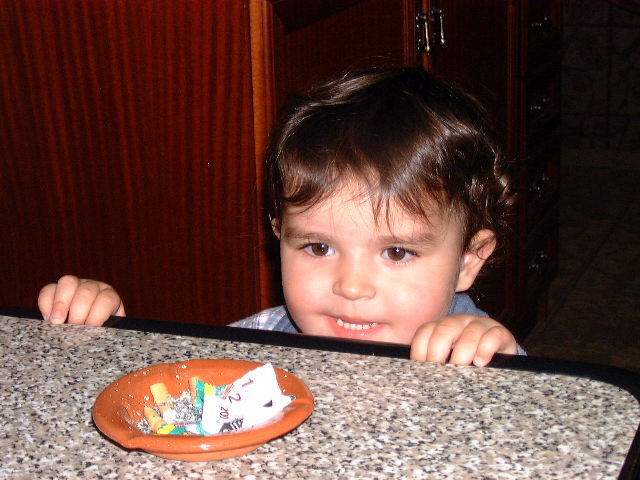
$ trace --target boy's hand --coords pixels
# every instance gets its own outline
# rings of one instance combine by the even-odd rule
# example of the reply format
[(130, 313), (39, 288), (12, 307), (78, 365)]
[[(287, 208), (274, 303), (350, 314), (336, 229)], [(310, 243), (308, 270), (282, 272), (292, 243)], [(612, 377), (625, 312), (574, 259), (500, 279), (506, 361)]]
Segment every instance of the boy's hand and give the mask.
[(460, 314), (445, 317), (439, 321), (426, 323), (417, 330), (412, 341), (411, 350), (411, 359), (444, 363), (449, 359), (450, 363), (461, 365), (471, 365), (484, 366), (489, 362), (495, 353), (517, 354), (517, 343), (510, 331), (493, 319), (466, 314)]
[(40, 292), (38, 299), (38, 306), (44, 318), (54, 324), (62, 324), (67, 318), (69, 323), (93, 325), (101, 325), (112, 315), (125, 316), (125, 311), (121, 299), (115, 290), (107, 284), (102, 282), (88, 279), (80, 279), (71, 275), (65, 275), (59, 279), (57, 283), (47, 284)]

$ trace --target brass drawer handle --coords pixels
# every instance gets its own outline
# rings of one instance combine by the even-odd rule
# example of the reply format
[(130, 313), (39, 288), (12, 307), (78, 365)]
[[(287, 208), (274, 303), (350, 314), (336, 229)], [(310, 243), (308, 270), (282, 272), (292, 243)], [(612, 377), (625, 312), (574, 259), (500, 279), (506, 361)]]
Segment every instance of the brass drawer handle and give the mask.
[(536, 195), (539, 198), (543, 197), (548, 189), (550, 184), (550, 177), (544, 174), (532, 183), (529, 188), (529, 193)]
[[(446, 44), (444, 33), (444, 12), (442, 8), (433, 8), (429, 13), (418, 13), (416, 17), (417, 43), (417, 49), (419, 53), (423, 53), (430, 54), (434, 45), (444, 48)], [(431, 34), (429, 26), (431, 23), (435, 24), (436, 31)]]
[(419, 53), (423, 53), (430, 54), (432, 49), (431, 40), (431, 35), (429, 29), (430, 15), (427, 13), (419, 13), (416, 17), (417, 43), (417, 48)]
[(551, 104), (551, 99), (549, 95), (545, 95), (536, 103), (535, 103), (529, 107), (530, 112), (534, 113), (538, 113), (543, 111), (549, 108)]
[(446, 42), (444, 34), (444, 12), (442, 8), (436, 8), (432, 10), (434, 18), (434, 20), (438, 27), (438, 31), (436, 33), (437, 41), (441, 47), (446, 47)]
[(540, 250), (540, 251), (536, 253), (528, 265), (528, 270), (537, 273), (535, 274), (540, 274), (545, 271), (548, 266), (550, 261), (550, 257), (544, 250)]
[(547, 15), (544, 15), (541, 20), (537, 21), (532, 21), (530, 24), (530, 28), (533, 29), (548, 29), (553, 26), (552, 25), (552, 20), (551, 16)]

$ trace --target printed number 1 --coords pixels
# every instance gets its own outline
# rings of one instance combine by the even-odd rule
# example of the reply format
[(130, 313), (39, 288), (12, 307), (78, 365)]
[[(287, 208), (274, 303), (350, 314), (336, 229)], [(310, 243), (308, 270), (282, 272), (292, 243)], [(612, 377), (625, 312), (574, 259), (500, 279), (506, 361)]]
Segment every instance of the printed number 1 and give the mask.
[(253, 379), (250, 378), (247, 382), (241, 385), (243, 387), (245, 387), (253, 383), (254, 383)]

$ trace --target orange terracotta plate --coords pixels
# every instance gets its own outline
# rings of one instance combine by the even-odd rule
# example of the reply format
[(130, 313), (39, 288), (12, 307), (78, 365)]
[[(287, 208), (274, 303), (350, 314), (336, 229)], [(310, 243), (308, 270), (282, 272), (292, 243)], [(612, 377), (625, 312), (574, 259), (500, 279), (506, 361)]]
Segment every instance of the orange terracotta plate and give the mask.
[(218, 385), (228, 384), (263, 364), (241, 360), (216, 359), (199, 359), (176, 363), (157, 364), (125, 375), (108, 386), (99, 395), (93, 407), (92, 414), (95, 423), (102, 433), (127, 449), (140, 449), (163, 458), (190, 461), (207, 461), (238, 456), (249, 452), (297, 427), (309, 417), (315, 407), (312, 394), (306, 385), (291, 373), (275, 368), (277, 380), (284, 394), (295, 396), (295, 400), (286, 407), (281, 414), (265, 425), (249, 429), (209, 436), (199, 435), (178, 435), (144, 434), (136, 425), (143, 419), (143, 406), (153, 406), (153, 400), (149, 388), (153, 383), (164, 382), (169, 392), (176, 397), (189, 388), (189, 378), (197, 376), (206, 382)]

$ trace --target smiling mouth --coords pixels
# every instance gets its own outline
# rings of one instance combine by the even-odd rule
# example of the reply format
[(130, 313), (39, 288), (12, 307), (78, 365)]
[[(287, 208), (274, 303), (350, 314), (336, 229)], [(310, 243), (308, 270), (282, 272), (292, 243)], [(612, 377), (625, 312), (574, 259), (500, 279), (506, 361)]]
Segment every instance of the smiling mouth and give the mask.
[(378, 325), (378, 323), (350, 323), (338, 318), (336, 321), (337, 325), (343, 328), (351, 330), (368, 330)]

